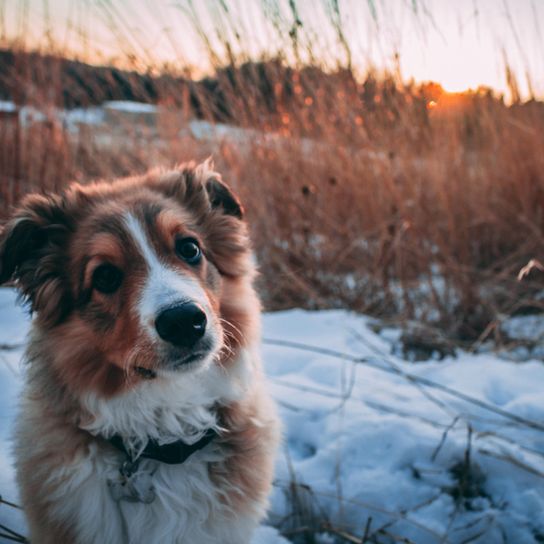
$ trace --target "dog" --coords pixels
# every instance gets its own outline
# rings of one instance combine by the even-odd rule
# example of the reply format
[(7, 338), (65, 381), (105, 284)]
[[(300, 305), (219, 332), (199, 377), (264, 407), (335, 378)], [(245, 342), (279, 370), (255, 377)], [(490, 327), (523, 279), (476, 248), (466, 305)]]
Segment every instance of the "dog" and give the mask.
[(69, 186), (61, 195), (28, 195), (0, 233), (0, 284), (14, 282), (33, 314), (25, 360), (25, 386), (15, 427), (14, 444), (17, 480), (33, 544), (139, 543), (242, 544), (249, 541), (266, 512), (280, 430), (275, 407), (266, 388), (259, 356), (260, 304), (253, 286), (256, 270), (241, 202), (208, 161), (121, 180)]

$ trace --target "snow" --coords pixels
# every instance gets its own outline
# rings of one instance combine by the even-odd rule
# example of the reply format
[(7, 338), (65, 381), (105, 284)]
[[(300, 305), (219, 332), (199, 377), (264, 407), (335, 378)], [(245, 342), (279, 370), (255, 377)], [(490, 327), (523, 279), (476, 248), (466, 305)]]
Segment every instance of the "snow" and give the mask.
[[(18, 497), (14, 482), (13, 461), (9, 447), (10, 443), (11, 425), (14, 418), (17, 399), (21, 386), (20, 365), (21, 347), (5, 350), (6, 347), (22, 346), (28, 327), (24, 313), (19, 306), (16, 306), (16, 296), (14, 290), (0, 288), (0, 346), (5, 349), (0, 349), (0, 496), (7, 501), (18, 502)], [(21, 533), (25, 532), (24, 519), (20, 510), (0, 503), (0, 524), (6, 526)], [(0, 543), (4, 541), (0, 536)]]
[(285, 539), (279, 534), (277, 530), (269, 526), (261, 526), (257, 531), (253, 539), (253, 544), (288, 544), (289, 541)]
[(208, 121), (192, 119), (188, 124), (188, 131), (182, 128), (181, 135), (189, 134), (195, 139), (199, 141), (227, 141), (238, 144), (249, 145), (253, 142), (257, 141), (262, 142), (266, 139), (271, 139), (271, 135), (267, 135), (262, 131), (250, 128), (246, 128), (238, 127), (221, 123), (212, 123)]
[(512, 338), (538, 342), (544, 340), (544, 321), (541, 315), (524, 315), (511, 317), (503, 321), (501, 325), (502, 331)]
[(11, 101), (1, 100), (0, 101), (0, 112), (11, 113), (15, 112), (17, 111), (17, 107), (15, 103)]
[(75, 108), (71, 110), (63, 110), (61, 117), (68, 130), (73, 133), (77, 133), (79, 125), (96, 126), (103, 124), (105, 121), (105, 113), (103, 108), (99, 107), (89, 107), (87, 108)]
[(149, 114), (153, 114), (157, 113), (158, 109), (156, 105), (131, 101), (108, 101), (103, 104), (104, 109), (126, 113)]
[[(293, 310), (265, 315), (263, 354), (271, 389), (278, 402), (284, 426), (285, 443), (277, 462), (277, 470), (268, 521), (257, 533), (252, 544), (286, 544), (284, 536), (306, 527), (318, 532), (316, 543), (347, 542), (336, 537), (340, 531), (361, 539), (366, 530), (371, 542), (383, 543), (404, 541), (418, 543), (538, 543), (544, 539), (544, 364), (537, 359), (515, 364), (490, 353), (478, 354), (457, 353), (455, 357), (412, 364), (391, 354), (391, 337), (396, 337), (393, 328), (381, 337), (369, 318), (343, 311), (310, 312)], [(5, 500), (17, 501), (8, 439), (21, 379), (20, 348), (0, 352), (0, 489)], [(24, 337), (28, 322), (11, 289), (0, 289), (0, 344), (20, 345)], [(0, 504), (0, 523), (24, 533), (24, 522), (18, 511)]]

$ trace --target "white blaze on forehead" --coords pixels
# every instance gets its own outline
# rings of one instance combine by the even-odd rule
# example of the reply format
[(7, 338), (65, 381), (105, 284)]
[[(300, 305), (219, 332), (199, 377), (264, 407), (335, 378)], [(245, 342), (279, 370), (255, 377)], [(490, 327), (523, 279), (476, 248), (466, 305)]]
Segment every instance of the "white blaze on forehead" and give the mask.
[(142, 289), (140, 298), (138, 302), (138, 310), (142, 324), (155, 335), (154, 322), (160, 311), (178, 304), (192, 301), (201, 305), (209, 315), (209, 303), (205, 292), (196, 280), (174, 269), (168, 267), (166, 263), (162, 262), (150, 243), (140, 222), (131, 214), (127, 214), (125, 218), (126, 225), (145, 261), (148, 269), (148, 274), (146, 282)]

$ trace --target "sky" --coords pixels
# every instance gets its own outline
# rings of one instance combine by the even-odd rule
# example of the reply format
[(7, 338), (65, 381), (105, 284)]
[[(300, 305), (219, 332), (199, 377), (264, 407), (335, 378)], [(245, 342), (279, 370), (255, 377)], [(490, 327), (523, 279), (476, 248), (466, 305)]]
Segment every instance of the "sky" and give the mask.
[[(281, 53), (291, 62), (310, 60), (309, 49), (318, 60), (334, 65), (348, 62), (347, 43), (352, 66), (363, 75), (370, 64), (378, 69), (400, 69), (403, 78), (419, 81), (436, 81), (449, 91), (461, 91), (483, 85), (507, 92), (505, 62), (509, 65), (517, 77), (522, 96), (528, 97), (531, 88), (538, 97), (544, 96), (544, 0), (337, 0), (162, 0), (0, 0), (0, 37), (4, 42), (14, 40), (28, 47), (43, 47), (52, 44), (62, 51), (92, 63), (113, 62), (143, 70), (167, 64), (181, 71), (191, 66), (191, 74), (198, 76), (212, 71), (210, 59), (220, 62), (228, 57), (222, 42), (227, 38), (233, 51), (249, 58)], [(209, 47), (219, 54), (217, 60), (210, 55)], [(296, 16), (301, 24), (293, 25)]]

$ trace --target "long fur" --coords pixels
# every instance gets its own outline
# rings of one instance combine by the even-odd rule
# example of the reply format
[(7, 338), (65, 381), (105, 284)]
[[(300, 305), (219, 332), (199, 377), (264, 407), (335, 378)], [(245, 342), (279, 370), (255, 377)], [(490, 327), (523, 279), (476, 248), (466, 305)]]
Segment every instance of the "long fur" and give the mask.
[[(278, 418), (264, 381), (259, 354), (259, 303), (252, 286), (254, 267), (240, 202), (208, 164), (197, 166), (189, 165), (170, 172), (158, 172), (114, 183), (71, 187), (63, 196), (27, 198), (0, 235), (0, 282), (14, 280), (35, 313), (27, 350), (26, 387), (22, 398), (15, 434), (17, 476), (33, 543), (208, 543), (241, 544), (249, 542), (253, 531), (265, 514), (279, 435)], [(178, 293), (185, 298), (196, 296), (208, 315), (211, 352), (196, 366), (177, 371), (167, 368), (165, 347), (153, 334), (148, 314)], [(182, 464), (174, 466), (142, 458), (139, 470), (151, 473), (157, 497), (149, 504), (112, 500), (107, 481), (116, 479), (125, 456), (107, 442), (112, 435), (121, 435), (128, 450), (138, 455), (150, 437), (164, 444), (181, 439), (190, 444), (200, 439), (209, 428), (218, 431), (218, 437)], [(103, 254), (125, 264), (125, 284), (119, 294), (105, 297), (88, 288), (89, 267)], [(206, 261), (197, 271), (183, 266), (170, 255), (167, 243), (173, 232), (189, 229), (201, 239)], [(133, 215), (142, 229), (124, 221), (103, 236), (99, 233), (106, 219)], [(169, 273), (153, 273), (145, 252), (158, 254), (153, 266)], [(153, 371), (154, 380), (138, 374), (139, 366)]]

